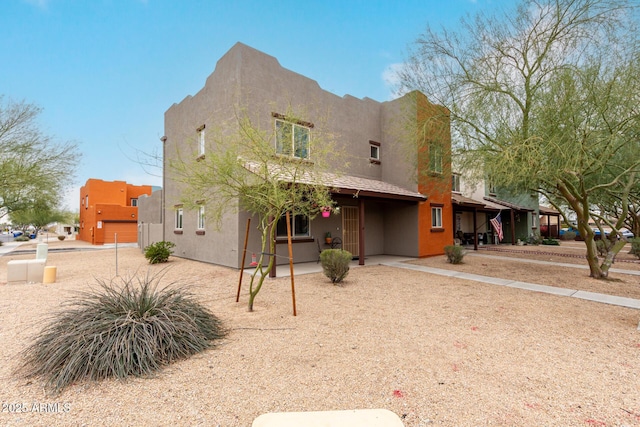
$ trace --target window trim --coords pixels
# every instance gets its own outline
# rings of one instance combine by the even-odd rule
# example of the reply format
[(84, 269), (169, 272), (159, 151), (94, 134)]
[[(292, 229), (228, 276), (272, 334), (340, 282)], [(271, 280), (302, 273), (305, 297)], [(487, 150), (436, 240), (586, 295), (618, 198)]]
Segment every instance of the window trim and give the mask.
[[(292, 240), (311, 239), (311, 221), (308, 215), (299, 214), (295, 214), (291, 216), (291, 220), (292, 224), (291, 223), (292, 237), (291, 235)], [(307, 223), (308, 224), (307, 229), (307, 233), (303, 235), (302, 234), (298, 235), (295, 234), (295, 219), (301, 216), (306, 217)], [(286, 215), (283, 215), (276, 224), (276, 240), (286, 240), (287, 238), (286, 232), (283, 234), (278, 234), (278, 224), (282, 221), (286, 220)]]
[(201, 230), (199, 231), (205, 230), (205, 206), (201, 204), (198, 208), (197, 215), (197, 230)]
[(443, 205), (431, 204), (431, 226), (432, 230), (443, 230)]
[(452, 173), (452, 192), (457, 193), (461, 193), (461, 174), (459, 173), (454, 173), (456, 172)]
[[(381, 143), (371, 140), (369, 140), (370, 154), (370, 163), (377, 164), (381, 164), (380, 158), (381, 144)], [(374, 157), (373, 153), (375, 149), (375, 151), (376, 155)]]
[(182, 207), (183, 206), (176, 206), (175, 208), (174, 223), (174, 230), (183, 230), (184, 220), (184, 211)]
[(198, 158), (200, 158), (204, 157), (205, 153), (206, 142), (205, 138), (205, 124), (204, 124), (198, 128), (197, 127), (197, 132), (198, 154)]
[[(275, 113), (272, 112), (272, 116), (276, 119), (274, 120), (275, 138), (275, 150), (277, 155), (288, 157), (295, 159), (308, 161), (311, 157), (311, 130), (314, 126), (313, 123), (296, 120), (292, 120), (281, 114)], [(284, 152), (286, 151), (279, 152), (279, 139), (278, 122), (290, 125), (291, 127), (291, 144), (289, 148), (290, 152)], [(306, 157), (301, 157), (296, 155), (296, 128), (300, 128), (306, 130), (307, 137), (306, 144)], [(283, 149), (286, 144), (281, 144)]]

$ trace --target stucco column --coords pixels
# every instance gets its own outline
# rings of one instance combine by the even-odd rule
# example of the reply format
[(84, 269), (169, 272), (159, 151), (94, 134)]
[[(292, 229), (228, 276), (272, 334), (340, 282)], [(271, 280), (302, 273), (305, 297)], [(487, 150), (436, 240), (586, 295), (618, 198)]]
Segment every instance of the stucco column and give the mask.
[(359, 216), (358, 222), (359, 232), (359, 265), (365, 265), (365, 215), (364, 200), (361, 198), (359, 198), (359, 210), (358, 208)]

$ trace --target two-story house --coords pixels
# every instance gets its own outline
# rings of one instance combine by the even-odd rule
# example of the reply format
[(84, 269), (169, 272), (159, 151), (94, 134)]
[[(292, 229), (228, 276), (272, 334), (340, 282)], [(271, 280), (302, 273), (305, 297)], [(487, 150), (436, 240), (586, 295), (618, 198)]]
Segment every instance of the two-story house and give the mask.
[[(364, 264), (366, 257), (380, 254), (420, 257), (442, 254), (444, 246), (453, 243), (453, 213), (451, 201), (450, 135), (448, 113), (444, 108), (430, 103), (423, 94), (415, 92), (391, 101), (379, 102), (368, 98), (360, 99), (348, 95), (338, 96), (324, 90), (313, 80), (282, 67), (275, 58), (238, 42), (220, 60), (200, 91), (171, 106), (165, 113), (165, 134), (162, 139), (164, 159), (164, 190), (141, 200), (141, 223), (154, 223), (151, 214), (146, 215), (146, 204), (161, 206), (162, 239), (176, 244), (174, 255), (237, 268), (241, 266), (246, 222), (250, 215), (243, 211), (227, 213), (218, 225), (207, 220), (206, 207), (187, 211), (181, 201), (181, 184), (172, 178), (171, 163), (181, 153), (194, 152), (196, 156), (206, 156), (210, 147), (207, 143), (207, 132), (231, 126), (235, 111), (246, 111), (254, 125), (266, 130), (291, 126), (294, 135), (293, 148), (282, 151), (282, 141), (273, 141), (274, 153), (291, 155), (303, 160), (313, 151), (314, 133), (320, 130), (335, 135), (338, 146), (349, 158), (348, 169), (335, 165), (335, 176), (326, 183), (332, 190), (332, 196), (340, 212), (314, 218), (294, 217), (293, 262), (316, 261), (319, 247), (325, 248), (324, 237), (327, 232), (341, 239), (343, 248), (353, 253)], [(277, 253), (286, 254), (286, 227), (277, 227)], [(285, 113), (291, 105), (303, 107), (301, 120), (289, 122)], [(412, 134), (398, 132), (399, 125), (408, 120), (425, 131)], [(247, 247), (250, 253), (260, 248), (260, 238), (254, 228)], [(287, 257), (277, 258), (278, 263), (287, 263)], [(148, 235), (140, 240), (149, 242)]]

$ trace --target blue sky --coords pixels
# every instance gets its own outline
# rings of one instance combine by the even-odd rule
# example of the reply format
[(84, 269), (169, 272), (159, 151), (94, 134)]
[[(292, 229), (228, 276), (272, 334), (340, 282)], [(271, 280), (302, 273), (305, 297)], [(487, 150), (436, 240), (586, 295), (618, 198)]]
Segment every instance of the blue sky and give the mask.
[(77, 141), (83, 155), (64, 203), (73, 211), (79, 208), (79, 188), (87, 179), (122, 180), (135, 184), (160, 185), (161, 179), (150, 175), (133, 159), (135, 150), (150, 153), (161, 148), (160, 138), (164, 133), (163, 114), (171, 105), (200, 90), (220, 57), (238, 41), (276, 57), (282, 66), (315, 80), (326, 90), (341, 96), (347, 94), (384, 101), (392, 98), (391, 88), (385, 77), (393, 66), (404, 61), (410, 44), (423, 32), (427, 25), (453, 27), (463, 15), (481, 10), (488, 12), (511, 0), (368, 0), (317, 1), (119, 0), (3, 0), (0, 16), (0, 51), (3, 64), (0, 68), (0, 94), (9, 99), (37, 104), (44, 110), (40, 118), (40, 128), (60, 141)]

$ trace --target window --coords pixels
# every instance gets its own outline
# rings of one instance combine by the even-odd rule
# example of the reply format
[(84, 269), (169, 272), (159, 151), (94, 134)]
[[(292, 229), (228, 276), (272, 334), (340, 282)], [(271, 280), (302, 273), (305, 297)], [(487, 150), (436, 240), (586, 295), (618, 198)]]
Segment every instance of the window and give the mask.
[(85, 197), (85, 209), (88, 209), (89, 205), (89, 197), (87, 194)]
[(174, 225), (175, 229), (181, 230), (183, 227), (183, 208), (176, 208), (175, 213), (175, 223)]
[(538, 216), (535, 211), (533, 212), (531, 212), (531, 218), (532, 228), (534, 229), (538, 227), (538, 220), (539, 220)]
[(137, 205), (138, 207), (138, 199), (136, 198), (131, 198), (130, 201), (130, 206), (136, 207)]
[(380, 143), (373, 141), (369, 141), (370, 145), (370, 159), (371, 163), (374, 163), (379, 164), (380, 158)]
[(198, 211), (197, 224), (197, 228), (201, 230), (205, 229), (205, 207), (203, 206), (199, 206)]
[(443, 149), (441, 145), (436, 143), (431, 143), (429, 150), (429, 170), (433, 173), (441, 174), (443, 171)]
[(431, 208), (432, 214), (432, 228), (442, 228), (442, 207), (433, 207)]
[(198, 135), (198, 155), (202, 157), (205, 153), (205, 125), (202, 125), (201, 127), (197, 129)]
[(452, 191), (460, 193), (461, 191), (460, 176), (461, 175), (457, 173), (453, 173), (452, 176)]
[[(297, 237), (310, 237), (309, 224), (309, 220), (308, 216), (304, 215), (294, 215), (290, 217), (292, 238)], [(281, 238), (287, 238), (287, 232), (286, 215), (280, 218), (277, 224), (276, 237)]]
[(289, 122), (282, 120), (276, 119), (276, 151), (278, 154), (290, 156), (302, 159), (309, 159), (309, 154), (310, 128), (302, 125)]

